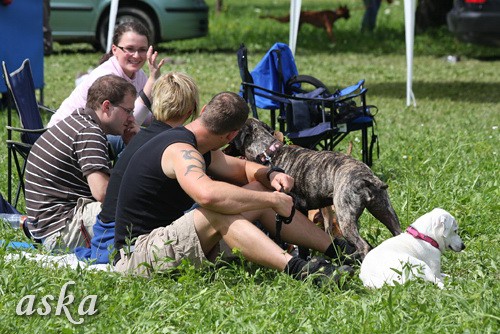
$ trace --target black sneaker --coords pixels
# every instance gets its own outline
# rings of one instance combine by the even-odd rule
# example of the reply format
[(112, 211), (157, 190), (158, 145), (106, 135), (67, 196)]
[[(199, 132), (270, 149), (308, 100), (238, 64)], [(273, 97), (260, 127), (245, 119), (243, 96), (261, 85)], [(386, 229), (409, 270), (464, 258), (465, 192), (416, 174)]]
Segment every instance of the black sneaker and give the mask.
[(346, 273), (350, 276), (354, 275), (354, 271), (352, 267), (345, 265), (339, 267), (334, 265), (330, 262), (322, 258), (314, 257), (306, 263), (296, 278), (300, 280), (305, 280), (311, 278), (315, 284), (321, 287), (325, 283), (329, 281), (338, 284), (342, 276)]

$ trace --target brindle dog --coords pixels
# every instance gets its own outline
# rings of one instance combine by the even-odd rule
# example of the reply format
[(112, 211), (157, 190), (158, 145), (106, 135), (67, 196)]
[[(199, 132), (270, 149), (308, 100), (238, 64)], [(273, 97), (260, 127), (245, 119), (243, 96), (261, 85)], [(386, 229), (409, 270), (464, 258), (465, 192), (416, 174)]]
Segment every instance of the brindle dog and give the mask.
[(249, 160), (282, 168), (296, 181), (292, 192), (296, 199), (297, 208), (302, 211), (326, 207), (333, 203), (342, 233), (347, 240), (356, 247), (357, 252), (362, 260), (372, 247), (359, 235), (357, 224), (360, 216), (365, 208), (388, 228), (393, 235), (397, 235), (401, 233), (400, 223), (396, 213), (391, 205), (387, 191), (388, 186), (373, 174), (370, 168), (363, 163), (343, 153), (330, 151), (316, 151), (299, 147), (285, 145), (273, 137), (273, 130), (263, 122), (250, 117), (246, 122), (242, 129), (225, 150), (225, 153), (233, 156), (242, 155)]

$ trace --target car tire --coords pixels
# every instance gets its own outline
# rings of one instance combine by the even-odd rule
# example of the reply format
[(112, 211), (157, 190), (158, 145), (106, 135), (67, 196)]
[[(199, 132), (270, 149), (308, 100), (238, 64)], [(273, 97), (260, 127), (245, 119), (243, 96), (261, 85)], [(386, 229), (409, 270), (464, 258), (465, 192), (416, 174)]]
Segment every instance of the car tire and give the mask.
[[(141, 23), (149, 30), (150, 34), (150, 44), (154, 44), (156, 41), (156, 37), (154, 20), (144, 11), (140, 9), (129, 7), (122, 7), (118, 9), (116, 21), (115, 26), (127, 21), (135, 20)], [(109, 16), (102, 19), (99, 25), (97, 33), (97, 42), (95, 47), (105, 52), (107, 45), (107, 40), (109, 21)]]

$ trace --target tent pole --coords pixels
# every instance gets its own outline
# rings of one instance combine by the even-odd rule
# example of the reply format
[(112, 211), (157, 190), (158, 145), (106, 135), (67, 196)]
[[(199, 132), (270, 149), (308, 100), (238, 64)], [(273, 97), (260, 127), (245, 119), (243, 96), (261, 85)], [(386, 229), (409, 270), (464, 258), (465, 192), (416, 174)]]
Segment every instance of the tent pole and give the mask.
[(119, 2), (119, 0), (113, 0), (111, 1), (110, 10), (109, 25), (108, 27), (107, 44), (106, 52), (109, 52), (111, 49), (113, 33), (114, 33), (114, 29), (116, 21), (117, 13)]
[(405, 34), (406, 48), (407, 70), (407, 106), (411, 106), (411, 102), (413, 99), (413, 106), (416, 107), (416, 102), (415, 97), (412, 90), (413, 72), (413, 56), (414, 38), (415, 16), (416, 4), (415, 0), (404, 0), (405, 22)]
[(289, 47), (292, 52), (292, 53), (295, 57), (296, 45), (297, 37), (300, 17), (301, 7), (301, 0), (291, 0), (290, 15), (290, 19), (289, 42)]

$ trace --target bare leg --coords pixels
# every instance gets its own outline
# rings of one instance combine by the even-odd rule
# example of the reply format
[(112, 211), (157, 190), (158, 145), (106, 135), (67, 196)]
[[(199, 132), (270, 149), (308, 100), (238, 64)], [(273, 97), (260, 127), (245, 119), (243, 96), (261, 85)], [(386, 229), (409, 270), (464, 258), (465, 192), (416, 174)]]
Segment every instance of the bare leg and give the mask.
[[(323, 252), (327, 249), (332, 242), (332, 238), (324, 231), (318, 227), (297, 210), (291, 223), (282, 225), (281, 234), (281, 239), (286, 242)], [(258, 212), (246, 212), (241, 214), (250, 221), (259, 220), (267, 230), (274, 236), (276, 231), (275, 216), (275, 212), (271, 209)]]
[(241, 215), (225, 215), (201, 208), (194, 212), (195, 227), (204, 252), (208, 254), (222, 237), (229, 247), (239, 249), (244, 257), (250, 261), (263, 266), (283, 271), (286, 265), (292, 256), (284, 251), (270, 239), (259, 229)]
[[(327, 249), (332, 242), (332, 238), (328, 234), (313, 223), (304, 215), (297, 210), (291, 223), (287, 225), (283, 223), (281, 233), (281, 239), (286, 242), (323, 252)], [(265, 209), (267, 210), (249, 211), (241, 214), (249, 221), (259, 220), (271, 235), (275, 235), (276, 230), (275, 217), (275, 212), (271, 209)], [(247, 188), (263, 191), (269, 191), (269, 190), (256, 181), (245, 186)]]

